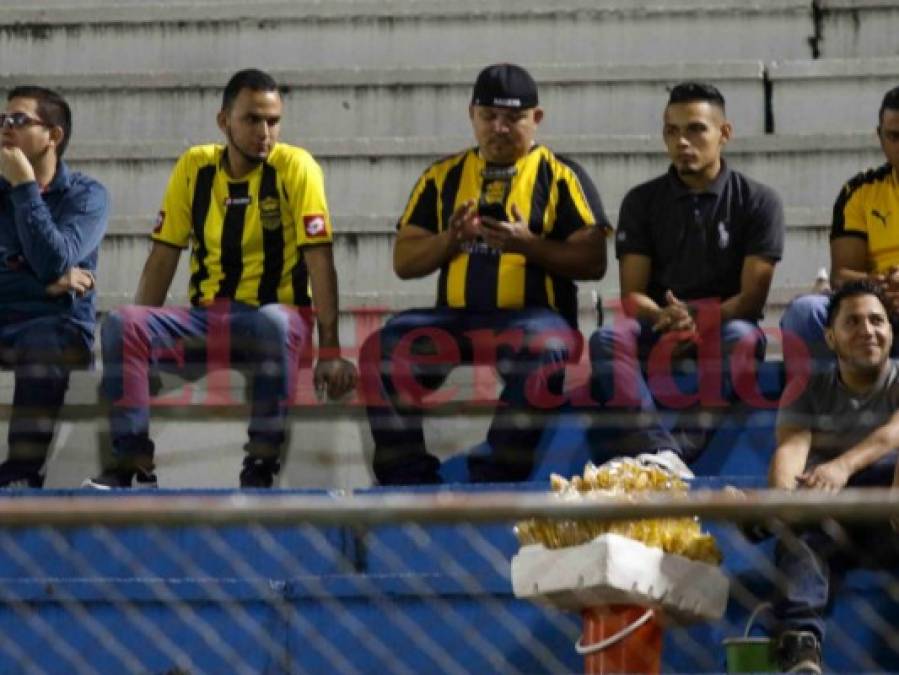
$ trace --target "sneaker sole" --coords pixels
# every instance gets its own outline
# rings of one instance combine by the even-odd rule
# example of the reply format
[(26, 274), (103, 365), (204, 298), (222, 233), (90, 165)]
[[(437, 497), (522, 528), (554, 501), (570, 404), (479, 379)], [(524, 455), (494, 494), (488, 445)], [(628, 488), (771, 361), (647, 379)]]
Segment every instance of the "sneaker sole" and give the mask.
[(83, 488), (87, 488), (91, 489), (108, 491), (114, 489), (127, 489), (125, 488), (114, 488), (111, 486), (95, 482), (90, 478), (83, 480), (81, 487)]
[(112, 486), (97, 482), (92, 478), (87, 478), (82, 482), (81, 487), (84, 488), (109, 491), (110, 490), (119, 490), (148, 489), (153, 490), (158, 489), (158, 482), (154, 480), (152, 481), (146, 481), (137, 480), (133, 485), (123, 486)]

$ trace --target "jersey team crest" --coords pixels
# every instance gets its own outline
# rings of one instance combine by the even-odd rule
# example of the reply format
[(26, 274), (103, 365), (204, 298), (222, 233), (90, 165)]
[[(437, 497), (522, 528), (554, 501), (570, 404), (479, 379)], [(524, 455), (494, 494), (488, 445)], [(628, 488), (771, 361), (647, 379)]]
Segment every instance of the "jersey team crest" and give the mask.
[(266, 197), (260, 201), (259, 206), (260, 219), (263, 229), (268, 230), (274, 230), (279, 228), (281, 224), (280, 204), (278, 199), (274, 197)]

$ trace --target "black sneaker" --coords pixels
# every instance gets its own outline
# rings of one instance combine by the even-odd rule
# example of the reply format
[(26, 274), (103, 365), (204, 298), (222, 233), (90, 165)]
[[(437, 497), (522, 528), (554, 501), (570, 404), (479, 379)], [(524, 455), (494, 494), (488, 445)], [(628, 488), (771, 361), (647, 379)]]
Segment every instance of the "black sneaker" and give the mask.
[(151, 470), (139, 469), (124, 469), (118, 468), (105, 470), (98, 476), (87, 479), (82, 483), (82, 487), (103, 490), (136, 488), (141, 489), (153, 489), (158, 488), (158, 481), (155, 473)]
[(38, 462), (18, 460), (8, 460), (0, 464), (0, 489), (39, 489), (43, 487), (45, 476), (41, 471), (43, 462)]
[(243, 467), (240, 473), (239, 479), (241, 488), (271, 488), (274, 482), (274, 478), (280, 470), (280, 462), (275, 459), (271, 459), (247, 456), (243, 462)]
[(785, 631), (780, 635), (777, 645), (777, 661), (782, 673), (801, 673), (811, 675), (821, 675), (822, 671), (821, 647), (817, 636), (809, 631)]
[(699, 458), (703, 453), (713, 437), (716, 430), (714, 428), (698, 427), (688, 429), (684, 428), (674, 430), (672, 433), (680, 449), (680, 457), (687, 462), (692, 462)]

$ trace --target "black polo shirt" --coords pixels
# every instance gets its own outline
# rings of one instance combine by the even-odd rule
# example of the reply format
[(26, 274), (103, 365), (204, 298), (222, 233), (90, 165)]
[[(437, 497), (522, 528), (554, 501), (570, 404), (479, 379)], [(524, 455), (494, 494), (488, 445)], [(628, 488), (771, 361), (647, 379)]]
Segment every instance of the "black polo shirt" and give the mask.
[(781, 200), (775, 191), (732, 170), (722, 160), (722, 169), (713, 183), (700, 192), (693, 192), (679, 179), (673, 165), (666, 174), (631, 189), (622, 202), (616, 236), (616, 255), (619, 259), (625, 254), (641, 254), (651, 258), (652, 268), (647, 294), (661, 306), (665, 305), (664, 294), (669, 289), (682, 300), (706, 298), (728, 299), (739, 292), (743, 258), (752, 255), (779, 261), (782, 255), (784, 236), (784, 220)]

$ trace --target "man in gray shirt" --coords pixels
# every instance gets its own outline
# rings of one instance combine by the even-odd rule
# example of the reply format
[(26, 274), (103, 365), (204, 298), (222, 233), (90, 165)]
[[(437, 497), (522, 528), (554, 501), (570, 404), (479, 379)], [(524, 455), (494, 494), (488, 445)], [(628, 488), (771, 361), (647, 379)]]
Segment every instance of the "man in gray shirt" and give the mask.
[[(832, 369), (790, 382), (782, 397), (777, 423), (777, 446), (769, 472), (770, 487), (790, 490), (809, 489), (836, 492), (846, 486), (889, 486), (893, 481), (895, 450), (899, 444), (899, 370), (889, 357), (893, 335), (883, 295), (876, 285), (867, 280), (847, 283), (831, 298), (826, 319), (825, 339), (837, 362)], [(895, 564), (899, 559), (899, 538), (877, 523), (846, 528), (814, 526), (779, 541), (775, 552), (776, 564), (782, 575), (775, 614), (779, 622), (778, 659), (784, 672), (821, 673), (820, 646), (824, 636), (823, 612), (828, 602), (830, 578), (853, 566)]]

